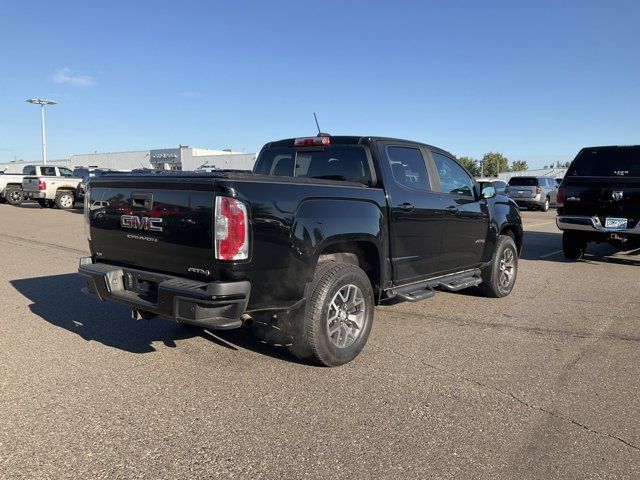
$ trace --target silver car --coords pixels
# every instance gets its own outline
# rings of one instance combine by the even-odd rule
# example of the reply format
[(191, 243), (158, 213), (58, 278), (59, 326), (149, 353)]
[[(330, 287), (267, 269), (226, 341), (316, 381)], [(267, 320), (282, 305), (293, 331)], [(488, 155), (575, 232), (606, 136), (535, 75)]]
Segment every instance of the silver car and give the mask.
[(529, 208), (538, 208), (545, 213), (548, 210), (550, 205), (556, 205), (557, 191), (557, 186), (554, 178), (550, 177), (512, 176), (508, 183), (507, 195), (517, 203), (520, 207)]

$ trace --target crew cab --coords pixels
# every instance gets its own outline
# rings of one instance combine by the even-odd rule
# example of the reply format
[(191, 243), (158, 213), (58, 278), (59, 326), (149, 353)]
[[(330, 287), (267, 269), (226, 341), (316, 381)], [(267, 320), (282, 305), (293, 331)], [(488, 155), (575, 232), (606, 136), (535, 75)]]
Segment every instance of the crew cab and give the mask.
[(74, 177), (73, 172), (69, 169), (64, 167), (50, 166), (41, 166), (39, 171), (33, 171), (23, 178), (22, 183), (22, 187), (24, 198), (36, 200), (41, 207), (46, 208), (57, 206), (61, 209), (68, 209), (72, 208), (77, 200), (75, 196), (76, 188), (82, 179), (78, 177)]
[(603, 243), (607, 242), (620, 250), (631, 250), (640, 248), (640, 146), (602, 146), (585, 148), (580, 151), (568, 169), (558, 191), (556, 226), (563, 231), (563, 251), (566, 258), (579, 259), (585, 254), (589, 242)]
[(416, 301), (432, 297), (437, 289), (455, 291), (476, 286), (489, 297), (506, 297), (514, 286), (523, 236), (521, 218), (516, 204), (489, 185), (482, 191), (469, 173), (447, 151), (417, 142), (377, 137), (321, 136), (272, 141), (261, 150), (252, 173), (224, 172), (202, 173), (172, 172), (152, 174), (105, 174), (90, 181), (85, 198), (85, 215), (91, 256), (80, 260), (79, 273), (87, 279), (87, 291), (102, 299), (131, 306), (134, 319), (159, 316), (212, 329), (230, 329), (253, 323), (270, 326), (285, 334), (291, 351), (298, 357), (331, 367), (353, 360), (365, 345), (373, 322), (374, 305), (389, 299)]

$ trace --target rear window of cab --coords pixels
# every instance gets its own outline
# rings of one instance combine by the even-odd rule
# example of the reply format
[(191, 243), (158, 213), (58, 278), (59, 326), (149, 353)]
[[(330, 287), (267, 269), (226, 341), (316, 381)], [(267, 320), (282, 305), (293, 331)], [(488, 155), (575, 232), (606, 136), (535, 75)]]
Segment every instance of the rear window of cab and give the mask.
[(587, 176), (608, 177), (612, 176), (631, 177), (640, 177), (640, 147), (616, 147), (610, 148), (586, 149), (580, 152), (571, 165), (566, 175), (569, 176)]
[(256, 163), (253, 173), (265, 175), (299, 178), (311, 178), (357, 182), (367, 185), (371, 184), (372, 177), (367, 156), (363, 147), (359, 146), (330, 146), (332, 147), (311, 148), (275, 147), (263, 150)]

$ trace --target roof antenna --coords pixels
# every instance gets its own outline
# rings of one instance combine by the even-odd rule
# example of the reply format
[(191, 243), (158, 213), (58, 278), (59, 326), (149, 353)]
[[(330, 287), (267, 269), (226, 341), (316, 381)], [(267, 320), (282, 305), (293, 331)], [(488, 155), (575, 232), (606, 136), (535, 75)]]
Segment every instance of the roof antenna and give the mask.
[(318, 132), (318, 137), (329, 137), (330, 135), (321, 131), (317, 117), (315, 112), (313, 112), (313, 114), (317, 128)]

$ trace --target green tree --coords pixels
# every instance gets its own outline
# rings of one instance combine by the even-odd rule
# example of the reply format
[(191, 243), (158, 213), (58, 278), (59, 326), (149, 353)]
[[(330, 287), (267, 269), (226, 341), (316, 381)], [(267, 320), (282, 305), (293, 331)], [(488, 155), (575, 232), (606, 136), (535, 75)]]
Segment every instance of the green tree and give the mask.
[(516, 171), (524, 171), (529, 169), (528, 165), (526, 161), (522, 160), (517, 160), (512, 162), (511, 170), (515, 172)]
[(473, 176), (479, 176), (481, 172), (480, 166), (478, 161), (470, 157), (465, 157), (458, 158), (459, 163), (465, 167)]
[(482, 161), (484, 165), (483, 172), (485, 176), (493, 176), (501, 172), (509, 172), (509, 162), (507, 158), (502, 154), (498, 152), (489, 152), (484, 155)]

